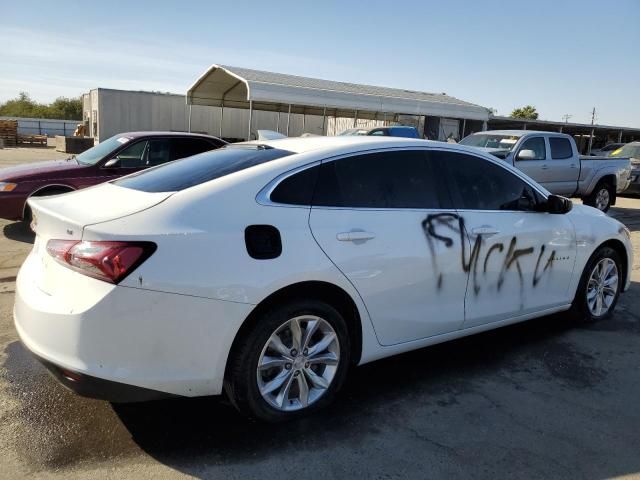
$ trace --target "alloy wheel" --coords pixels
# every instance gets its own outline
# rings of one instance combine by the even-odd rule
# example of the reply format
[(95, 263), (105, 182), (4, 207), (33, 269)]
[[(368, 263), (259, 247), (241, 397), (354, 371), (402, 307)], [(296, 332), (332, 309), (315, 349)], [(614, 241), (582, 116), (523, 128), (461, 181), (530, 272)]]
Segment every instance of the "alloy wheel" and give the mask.
[(610, 309), (616, 297), (618, 290), (618, 269), (616, 263), (610, 258), (603, 258), (597, 263), (592, 272), (588, 281), (586, 298), (588, 307), (592, 315), (599, 317), (605, 315)]
[(337, 334), (329, 322), (320, 317), (312, 315), (303, 315), (290, 319), (280, 326), (270, 337), (264, 346), (260, 355), (257, 368), (257, 383), (260, 394), (271, 406), (281, 411), (291, 411), (303, 409), (320, 399), (328, 390), (335, 376), (340, 360), (340, 347)]
[(596, 208), (603, 211), (608, 207), (610, 200), (610, 195), (608, 189), (604, 188), (598, 191), (595, 201)]

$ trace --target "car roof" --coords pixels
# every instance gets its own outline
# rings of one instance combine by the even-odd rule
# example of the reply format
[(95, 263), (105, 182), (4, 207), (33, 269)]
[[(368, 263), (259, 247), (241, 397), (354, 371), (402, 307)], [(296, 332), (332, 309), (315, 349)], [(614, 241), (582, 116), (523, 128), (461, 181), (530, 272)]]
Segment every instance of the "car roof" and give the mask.
[(546, 131), (534, 130), (487, 130), (483, 131), (475, 132), (473, 135), (487, 134), (492, 135), (519, 136), (518, 137), (530, 134), (540, 134), (560, 136), (569, 136), (563, 133), (557, 132)]
[(343, 154), (378, 148), (426, 147), (468, 152), (475, 155), (486, 156), (475, 148), (457, 144), (404, 137), (350, 136), (312, 136), (308, 137), (298, 137), (261, 141), (244, 142), (238, 145), (246, 144), (263, 145), (292, 152), (298, 154), (312, 152), (323, 155), (332, 154)]
[(117, 136), (136, 138), (143, 137), (164, 137), (168, 136), (185, 137), (204, 138), (215, 139), (219, 140), (219, 138), (211, 135), (200, 133), (181, 132), (175, 131), (135, 131), (133, 132), (125, 132), (117, 134)]

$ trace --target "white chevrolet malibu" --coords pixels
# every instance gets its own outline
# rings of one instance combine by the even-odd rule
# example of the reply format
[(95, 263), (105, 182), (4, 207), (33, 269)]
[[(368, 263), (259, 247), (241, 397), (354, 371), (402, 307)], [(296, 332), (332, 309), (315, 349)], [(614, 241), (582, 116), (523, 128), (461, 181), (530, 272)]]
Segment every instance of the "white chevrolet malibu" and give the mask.
[(563, 310), (577, 319), (598, 320), (610, 316), (621, 292), (629, 286), (632, 250), (627, 228), (593, 208), (573, 205), (566, 199), (550, 194), (525, 175), (493, 157), (465, 147), (421, 140), (366, 137), (313, 137), (234, 145), (180, 160), (95, 187), (59, 196), (30, 199), (36, 241), (18, 276), (14, 317), (21, 340), (65, 385), (81, 394), (114, 401), (136, 401), (169, 395), (193, 397), (225, 393), (242, 412), (271, 422), (307, 413), (331, 402), (344, 382), (350, 366)]

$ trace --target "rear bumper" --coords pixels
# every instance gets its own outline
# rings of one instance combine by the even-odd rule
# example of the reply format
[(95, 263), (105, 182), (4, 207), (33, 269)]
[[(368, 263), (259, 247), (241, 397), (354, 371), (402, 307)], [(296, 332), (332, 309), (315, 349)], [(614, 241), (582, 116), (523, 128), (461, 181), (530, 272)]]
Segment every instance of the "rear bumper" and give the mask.
[[(32, 253), (24, 263), (17, 278), (14, 317), (16, 329), (23, 344), (46, 364), (63, 384), (84, 395), (116, 401), (130, 401), (139, 397), (125, 386), (143, 388), (142, 399), (157, 398), (158, 393), (192, 397), (221, 394), (227, 359), (231, 345), (240, 326), (253, 307), (252, 305), (110, 285), (55, 265), (49, 267), (63, 269), (58, 275), (58, 291), (44, 293), (36, 281), (40, 266), (40, 258)], [(72, 382), (73, 377), (78, 377), (80, 381)]]
[(624, 192), (624, 193), (635, 194), (640, 194), (640, 170), (634, 170), (631, 175), (631, 181), (628, 187)]
[(81, 396), (117, 403), (126, 403), (141, 402), (175, 397), (176, 395), (103, 379), (95, 377), (82, 373), (69, 370), (53, 363), (35, 354), (33, 354), (36, 359), (40, 361), (61, 384), (75, 393)]

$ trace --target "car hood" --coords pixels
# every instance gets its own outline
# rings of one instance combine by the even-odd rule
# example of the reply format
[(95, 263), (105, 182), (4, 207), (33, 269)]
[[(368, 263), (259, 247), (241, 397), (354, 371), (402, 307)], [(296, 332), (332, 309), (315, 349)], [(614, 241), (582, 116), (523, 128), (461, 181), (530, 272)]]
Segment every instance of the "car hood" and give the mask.
[(72, 159), (68, 159), (66, 160), (53, 160), (31, 163), (15, 166), (3, 168), (0, 168), (0, 181), (27, 179), (30, 177), (38, 177), (43, 174), (54, 172), (77, 169), (85, 167), (76, 161)]
[(489, 153), (499, 158), (504, 159), (507, 157), (511, 150), (499, 148), (483, 147), (471, 147), (478, 150)]

